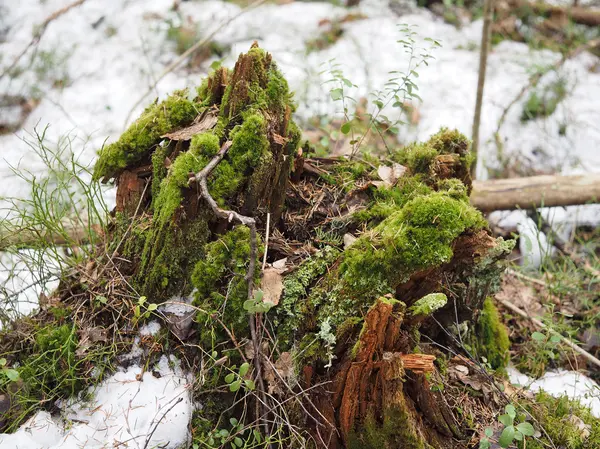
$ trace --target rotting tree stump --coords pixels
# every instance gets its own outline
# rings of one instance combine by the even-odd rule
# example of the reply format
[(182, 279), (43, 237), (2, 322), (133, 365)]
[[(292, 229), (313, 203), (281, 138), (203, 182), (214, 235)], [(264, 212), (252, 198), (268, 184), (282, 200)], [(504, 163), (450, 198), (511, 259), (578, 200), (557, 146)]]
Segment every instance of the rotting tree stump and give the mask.
[[(468, 196), (471, 191), (469, 141), (457, 132), (443, 129), (427, 142), (394, 150), (384, 163), (373, 157), (355, 160), (311, 158), (309, 146), (299, 147), (301, 134), (291, 118), (294, 108), (287, 84), (269, 54), (255, 46), (240, 57), (232, 71), (220, 67), (206, 79), (192, 99), (187, 92), (177, 92), (163, 102), (151, 105), (119, 140), (101, 150), (95, 178), (117, 182), (117, 204), (111, 238), (122, 272), (126, 274), (136, 292), (158, 303), (175, 296), (192, 295), (198, 311), (192, 341), (209, 353), (217, 348), (232, 365), (253, 359), (255, 369), (244, 375), (258, 386), (248, 399), (256, 405), (243, 413), (246, 424), (255, 423), (267, 434), (275, 428), (291, 439), (290, 447), (301, 443), (291, 428), (301, 429), (307, 447), (350, 448), (465, 448), (468, 429), (461, 428), (452, 407), (432, 385), (440, 383), (442, 361), (450, 356), (443, 348), (456, 346), (455, 334), (465, 322), (472, 333), (486, 297), (495, 290), (512, 243), (492, 238), (482, 215), (470, 206)], [(216, 392), (203, 399), (209, 405), (201, 413), (206, 424), (199, 434), (209, 438), (220, 417), (241, 419), (242, 411), (233, 404), (237, 393)], [(214, 212), (230, 210), (255, 222), (258, 239), (231, 214)], [(212, 162), (214, 166), (206, 176), (208, 194), (201, 193), (199, 173)], [(249, 269), (260, 262), (265, 250), (268, 266), (264, 271)], [(287, 424), (279, 418), (278, 407), (286, 408)], [(224, 384), (222, 376), (215, 374), (212, 387)], [(267, 294), (262, 300), (254, 294), (260, 289)]]

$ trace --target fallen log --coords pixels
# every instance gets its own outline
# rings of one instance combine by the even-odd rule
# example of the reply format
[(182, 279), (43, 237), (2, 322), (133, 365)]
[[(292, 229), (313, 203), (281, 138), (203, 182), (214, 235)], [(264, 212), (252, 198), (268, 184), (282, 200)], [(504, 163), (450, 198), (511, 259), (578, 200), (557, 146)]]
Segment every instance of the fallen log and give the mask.
[(587, 174), (570, 176), (550, 175), (482, 181), (474, 181), (472, 193), (470, 199), (472, 205), (483, 212), (489, 212), (497, 210), (531, 209), (543, 207), (578, 205), (596, 202), (600, 199), (600, 174)]
[(514, 8), (528, 8), (539, 15), (565, 17), (576, 23), (588, 26), (600, 26), (600, 10), (576, 6), (557, 6), (542, 2), (529, 2), (525, 0), (513, 0), (510, 2)]

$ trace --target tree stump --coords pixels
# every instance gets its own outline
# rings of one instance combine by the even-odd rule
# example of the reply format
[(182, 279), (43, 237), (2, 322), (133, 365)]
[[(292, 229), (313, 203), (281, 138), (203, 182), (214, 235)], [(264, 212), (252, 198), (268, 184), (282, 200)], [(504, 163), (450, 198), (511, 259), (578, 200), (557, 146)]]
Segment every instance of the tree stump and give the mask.
[[(438, 368), (448, 353), (424, 342), (435, 342), (440, 348), (455, 347), (462, 324), (475, 324), (485, 300), (496, 288), (512, 243), (493, 238), (482, 215), (469, 205), (471, 159), (468, 140), (458, 132), (444, 129), (427, 141), (394, 150), (384, 163), (376, 159), (311, 159), (307, 146), (299, 148), (301, 134), (291, 118), (295, 107), (286, 82), (268, 53), (255, 46), (240, 56), (233, 70), (216, 69), (193, 95), (178, 91), (162, 103), (152, 104), (119, 140), (101, 150), (95, 178), (116, 181), (118, 190), (112, 241), (123, 243), (115, 248), (135, 291), (158, 303), (175, 296), (192, 295), (197, 308), (195, 342), (207, 355), (218, 349), (232, 366), (253, 359), (254, 369), (242, 377), (257, 386), (247, 390), (253, 406), (243, 412), (247, 422), (267, 433), (277, 428), (293, 445), (300, 445), (296, 429), (301, 429), (305, 446), (335, 448), (466, 448), (465, 434), (441, 392), (431, 388), (443, 375)], [(229, 393), (209, 393), (202, 411), (207, 439), (223, 417), (239, 418), (241, 410), (234, 404), (239, 385)], [(235, 221), (234, 213), (254, 221), (259, 238), (253, 239), (253, 230)], [(199, 174), (210, 164), (215, 165), (206, 177), (209, 194), (202, 194)], [(252, 269), (265, 253), (269, 267), (264, 271)], [(212, 386), (223, 384), (222, 376), (215, 374)], [(289, 420), (282, 420), (279, 408), (285, 409)]]

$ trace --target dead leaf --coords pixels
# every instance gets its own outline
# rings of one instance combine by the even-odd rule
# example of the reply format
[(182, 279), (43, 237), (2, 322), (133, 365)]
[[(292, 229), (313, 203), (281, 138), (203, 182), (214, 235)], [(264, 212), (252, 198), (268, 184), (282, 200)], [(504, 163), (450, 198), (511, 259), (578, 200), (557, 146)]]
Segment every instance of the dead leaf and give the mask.
[(406, 167), (397, 163), (393, 163), (392, 166), (382, 165), (379, 166), (377, 171), (378, 175), (384, 183), (385, 187), (390, 187), (394, 186), (399, 178), (405, 175), (407, 171)]
[(263, 277), (261, 283), (261, 290), (264, 292), (263, 301), (274, 305), (278, 304), (283, 291), (283, 278), (281, 274), (282, 270), (271, 267), (272, 268), (266, 268), (263, 273)]
[(188, 127), (161, 136), (162, 138), (166, 138), (177, 141), (186, 141), (191, 139), (195, 135), (211, 129), (215, 126), (218, 120), (217, 115), (212, 111), (203, 113), (197, 121), (197, 122)]
[(275, 269), (279, 270), (283, 270), (286, 268), (287, 258), (288, 257), (281, 259), (280, 259), (274, 262), (273, 261), (272, 267)]
[(106, 329), (99, 327), (93, 327), (78, 331), (79, 337), (79, 341), (76, 353), (77, 357), (82, 357), (93, 344), (99, 342), (106, 342), (108, 338)]
[(358, 238), (353, 235), (349, 233), (347, 233), (343, 236), (344, 248), (345, 249), (346, 249), (356, 242), (357, 239)]

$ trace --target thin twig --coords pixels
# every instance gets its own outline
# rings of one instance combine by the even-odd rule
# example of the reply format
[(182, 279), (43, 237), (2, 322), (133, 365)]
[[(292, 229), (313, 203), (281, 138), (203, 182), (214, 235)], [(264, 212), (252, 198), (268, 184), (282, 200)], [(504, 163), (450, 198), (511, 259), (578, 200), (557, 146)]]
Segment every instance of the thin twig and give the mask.
[(142, 103), (145, 98), (155, 90), (157, 85), (164, 77), (175, 69), (192, 54), (206, 45), (207, 45), (216, 34), (224, 29), (234, 20), (246, 12), (264, 3), (267, 0), (257, 0), (243, 8), (236, 14), (230, 17), (226, 20), (222, 22), (210, 33), (205, 37), (196, 43), (183, 53), (172, 63), (167, 67), (163, 71), (155, 80), (147, 90), (138, 100), (130, 110), (125, 120), (124, 127), (129, 123), (131, 116), (137, 107)]
[[(216, 216), (230, 222), (234, 220), (246, 226), (250, 229), (250, 257), (246, 280), (248, 285), (247, 294), (248, 299), (253, 299), (254, 279), (257, 251), (257, 237), (256, 222), (254, 218), (242, 215), (234, 211), (221, 209), (209, 192), (207, 181), (209, 175), (222, 160), (232, 145), (232, 141), (226, 141), (217, 154), (203, 169), (194, 176), (190, 178), (190, 182), (198, 181), (201, 196), (209, 205)], [(260, 345), (259, 339), (256, 330), (256, 319), (258, 314), (250, 314), (248, 318), (254, 352), (254, 363), (258, 384), (258, 391), (262, 398), (264, 404), (267, 404), (261, 366)], [(266, 422), (262, 422), (267, 432), (269, 427)]]
[(266, 270), (265, 269), (267, 259), (268, 247), (269, 240), (270, 234), (270, 213), (267, 213), (266, 229), (265, 244), (265, 251), (263, 257), (262, 267), (262, 271)]
[(0, 75), (0, 80), (7, 74), (11, 72), (28, 50), (40, 41), (47, 27), (50, 23), (66, 13), (70, 10), (84, 3), (87, 0), (78, 0), (56, 11), (46, 18), (37, 28), (30, 42), (5, 70)]
[(538, 328), (547, 330), (554, 335), (557, 335), (562, 341), (564, 343), (572, 349), (580, 354), (597, 366), (600, 367), (600, 360), (571, 341), (555, 330), (547, 326), (539, 320), (529, 315), (523, 310), (518, 307), (507, 300), (498, 298), (498, 301), (507, 308), (524, 318), (528, 319)]
[(157, 420), (152, 430), (148, 436), (147, 437), (145, 442), (144, 449), (147, 449), (152, 437), (161, 421), (165, 418), (167, 414), (181, 402), (183, 401), (183, 397), (179, 397), (178, 400), (173, 403), (165, 412), (159, 420)]

